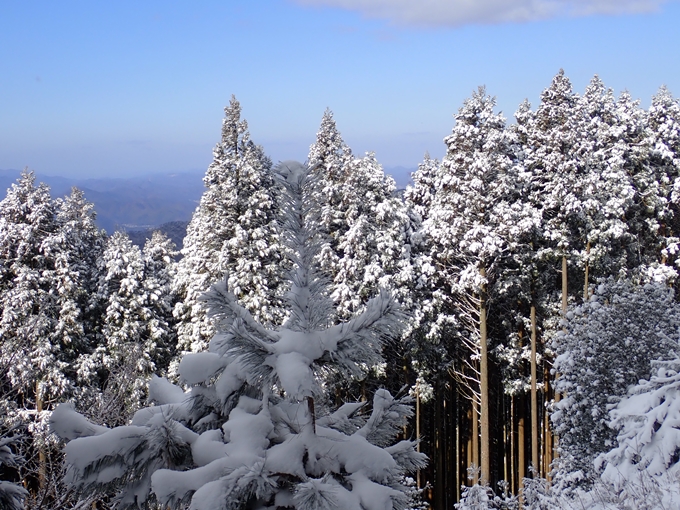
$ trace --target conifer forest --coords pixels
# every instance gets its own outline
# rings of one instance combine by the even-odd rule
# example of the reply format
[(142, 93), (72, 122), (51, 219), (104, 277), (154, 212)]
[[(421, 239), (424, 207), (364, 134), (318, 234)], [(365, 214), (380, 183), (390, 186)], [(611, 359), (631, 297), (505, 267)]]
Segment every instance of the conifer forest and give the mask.
[(323, 115), (315, 141), (299, 161), (273, 162), (251, 138), (239, 103), (232, 95), (204, 182), (205, 191), (187, 229), (181, 252), (159, 231), (140, 249), (122, 231), (109, 235), (96, 227), (94, 207), (79, 189), (58, 199), (27, 170), (0, 201), (0, 509), (314, 510), (519, 509), (680, 509), (680, 301), (675, 292), (680, 273), (680, 102), (663, 86), (645, 109), (626, 92), (617, 97), (596, 75), (581, 94), (560, 70), (535, 104), (520, 103), (511, 122), (496, 110), (495, 98), (481, 86), (458, 109), (441, 161), (425, 155), (406, 190), (399, 190), (372, 153), (357, 156), (345, 143), (329, 109)]

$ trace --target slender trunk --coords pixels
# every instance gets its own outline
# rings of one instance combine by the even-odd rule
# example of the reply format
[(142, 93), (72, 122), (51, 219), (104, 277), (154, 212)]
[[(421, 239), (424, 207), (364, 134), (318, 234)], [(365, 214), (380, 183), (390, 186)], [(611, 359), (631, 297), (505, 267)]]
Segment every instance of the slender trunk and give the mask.
[(590, 241), (587, 242), (586, 251), (585, 271), (584, 280), (584, 301), (588, 299), (589, 295), (589, 262), (588, 258), (591, 249), (591, 245)]
[(309, 415), (310, 417), (310, 421), (311, 429), (313, 434), (316, 434), (316, 421), (315, 416), (314, 399), (311, 397), (306, 397), (307, 401)]
[(460, 456), (461, 452), (460, 429), (461, 418), (460, 411), (460, 395), (457, 388), (455, 390), (456, 416), (456, 458), (455, 481), (456, 479), (455, 490), (456, 502), (460, 501), (460, 493), (461, 483), (465, 483), (461, 478), (461, 460)]
[(540, 468), (539, 462), (538, 439), (538, 411), (537, 388), (537, 373), (536, 360), (537, 356), (536, 343), (536, 308), (532, 302), (531, 309), (531, 397), (531, 438), (532, 460), (533, 467), (538, 471)]
[[(544, 471), (546, 480), (550, 480), (550, 468), (553, 458), (553, 441), (550, 423), (549, 414), (546, 409), (544, 413), (545, 446), (545, 458)], [(544, 366), (544, 380), (545, 390), (544, 388), (545, 401), (548, 402), (550, 397), (549, 372), (550, 372), (547, 365)]]
[[(419, 392), (416, 386), (416, 415), (415, 419), (416, 423), (416, 438), (417, 443), (416, 445), (417, 451), (419, 454), (421, 450), (420, 439), (420, 401)], [(421, 487), (421, 472), (419, 468), (416, 474), (416, 478), (417, 488), (420, 489)]]
[[(479, 461), (479, 421), (478, 402), (477, 397), (473, 394), (472, 405), (472, 463), (477, 469), (480, 466)], [(473, 484), (479, 482), (476, 474), (472, 482)]]
[(433, 426), (434, 448), (434, 494), (433, 507), (438, 508), (443, 507), (444, 502), (445, 482), (444, 466), (443, 459), (445, 454), (442, 450), (441, 439), (442, 417), (442, 406), (441, 401), (443, 398), (442, 389), (443, 385), (439, 376), (436, 381), (435, 400), (433, 404), (435, 409), (435, 417)]
[[(466, 469), (470, 467), (474, 463), (473, 452), (473, 433), (471, 430), (473, 420), (474, 412), (474, 408), (469, 408), (467, 415), (469, 419), (469, 426), (467, 429), (469, 433), (466, 445)], [(470, 483), (467, 476), (463, 475), (463, 482), (466, 486)]]
[[(525, 435), (526, 398), (524, 392), (517, 396), (518, 405), (517, 418), (517, 484), (520, 494), (523, 487), (523, 480), (526, 476), (525, 448), (526, 450)], [(518, 333), (520, 349), (523, 349), (523, 328), (520, 328)], [(525, 375), (525, 364), (521, 362), (521, 373), (522, 379)]]
[(518, 437), (517, 441), (518, 443), (518, 472), (517, 474), (520, 494), (523, 489), (524, 479), (526, 476), (526, 444), (525, 425), (526, 403), (525, 395), (517, 396), (519, 401), (518, 424)]
[[(39, 462), (38, 469), (38, 477), (39, 487), (41, 491), (45, 488), (47, 459), (45, 451), (43, 447), (39, 445), (38, 450), (38, 458)], [(44, 403), (40, 389), (39, 381), (36, 380), (35, 387), (36, 412), (41, 413), (44, 409)]]
[(568, 284), (567, 263), (567, 259), (566, 255), (563, 255), (562, 260), (562, 311), (563, 315), (566, 315), (568, 304), (567, 295), (568, 297)]
[[(489, 409), (488, 368), (486, 309), (486, 285), (483, 285), (480, 295), (480, 382), (481, 404), (481, 475), (483, 483), (490, 483), (490, 450)], [(480, 268), (480, 276), (485, 277), (486, 273), (485, 268)]]
[[(508, 448), (509, 444), (508, 431), (508, 420), (507, 411), (505, 407), (506, 402), (504, 397), (503, 402), (503, 414), (504, 418), (503, 429), (503, 463), (504, 475), (503, 480), (507, 482), (510, 478), (509, 473), (509, 464), (508, 460), (509, 454)], [(507, 497), (507, 485), (504, 492)], [(512, 430), (512, 427), (509, 428)]]
[(511, 426), (510, 431), (510, 485), (512, 493), (516, 493), (517, 489), (516, 481), (515, 456), (515, 449), (516, 445), (515, 436), (515, 396), (511, 396), (510, 405), (510, 422)]

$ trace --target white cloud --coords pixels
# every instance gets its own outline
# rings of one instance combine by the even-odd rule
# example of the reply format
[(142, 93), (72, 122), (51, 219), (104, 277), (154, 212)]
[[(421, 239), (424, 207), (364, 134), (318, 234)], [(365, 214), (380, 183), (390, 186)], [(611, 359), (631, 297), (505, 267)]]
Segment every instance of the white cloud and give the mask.
[(321, 6), (336, 7), (361, 12), (365, 17), (383, 19), (402, 25), (427, 26), (459, 26), (471, 24), (486, 24), (533, 21), (559, 17), (575, 17), (602, 14), (618, 14), (654, 11), (669, 0), (292, 0), (298, 4), (308, 6)]

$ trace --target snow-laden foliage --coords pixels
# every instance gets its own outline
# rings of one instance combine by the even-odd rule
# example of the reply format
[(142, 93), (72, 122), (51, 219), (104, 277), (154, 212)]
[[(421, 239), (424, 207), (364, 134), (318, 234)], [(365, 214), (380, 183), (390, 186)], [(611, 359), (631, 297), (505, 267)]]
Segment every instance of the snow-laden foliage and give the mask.
[(555, 403), (551, 418), (559, 438), (559, 457), (556, 462), (555, 482), (558, 488), (590, 484), (598, 477), (593, 462), (598, 455), (612, 450), (616, 443), (616, 432), (609, 427), (608, 409), (626, 395), (629, 386), (636, 383), (643, 374), (649, 374), (652, 360), (668, 357), (675, 345), (680, 325), (680, 307), (675, 303), (673, 290), (658, 284), (649, 284), (639, 287), (625, 281), (610, 281), (598, 286), (590, 299), (582, 305), (569, 310), (565, 324), (566, 332), (556, 336), (553, 347), (558, 356), (555, 361), (555, 369), (559, 376), (556, 382), (557, 389), (562, 395), (561, 401)]
[[(680, 479), (680, 359), (675, 357), (669, 360), (652, 362), (653, 372), (650, 378), (642, 380), (630, 389), (629, 395), (619, 401), (616, 407), (610, 411), (611, 421), (609, 426), (618, 432), (617, 439), (618, 445), (609, 452), (600, 456), (597, 460), (604, 469), (601, 477), (622, 491), (645, 476), (658, 479)], [(674, 352), (676, 357), (678, 352), (677, 347)]]
[(286, 242), (290, 254), (289, 291), (285, 297), (289, 309), (285, 324), (275, 329), (256, 320), (222, 281), (202, 297), (217, 330), (207, 351), (185, 355), (178, 367), (180, 379), (191, 388), (186, 392), (162, 378), (152, 379), (148, 396), (157, 405), (138, 410), (129, 425), (110, 429), (90, 423), (69, 406), (61, 406), (52, 414), (52, 430), (68, 441), (66, 452), (70, 482), (81, 491), (119, 490), (118, 500), (123, 507), (158, 503), (164, 506), (202, 510), (294, 507), (301, 510), (374, 508), (403, 510), (409, 502), (408, 491), (400, 484), (404, 474), (423, 467), (426, 460), (411, 441), (392, 441), (412, 412), (409, 397), (394, 398), (385, 390), (376, 391), (369, 413), (365, 403), (346, 404), (337, 409), (330, 408), (324, 396), (324, 376), (331, 372), (356, 374), (364, 364), (381, 362), (381, 348), (388, 339), (397, 338), (405, 320), (395, 299), (385, 291), (368, 301), (363, 312), (337, 325), (328, 286), (315, 261), (324, 239), (309, 227), (308, 217), (315, 214), (309, 197), (310, 181), (306, 167), (289, 162), (278, 169), (287, 193), (282, 197)]
[(155, 231), (145, 244), (142, 252), (144, 264), (144, 278), (143, 285), (147, 303), (146, 335), (153, 342), (154, 362), (156, 368), (155, 373), (161, 373), (166, 369), (175, 350), (177, 339), (174, 326), (173, 309), (176, 303), (176, 297), (173, 291), (173, 284), (176, 274), (176, 268), (175, 258), (177, 254), (174, 243), (159, 231)]
[(567, 213), (580, 216), (574, 219), (577, 237), (584, 246), (572, 245), (572, 249), (580, 250), (578, 257), (582, 264), (588, 264), (590, 270), (602, 274), (613, 275), (626, 268), (629, 248), (636, 251), (626, 218), (634, 200), (635, 191), (625, 164), (626, 145), (618, 143), (621, 126), (618, 116), (617, 106), (611, 89), (606, 89), (599, 77), (595, 75), (575, 106), (578, 136), (573, 147), (573, 156), (576, 166), (572, 192), (578, 193), (578, 209)]
[(534, 208), (520, 201), (527, 181), (517, 157), (517, 143), (513, 133), (506, 129), (504, 116), (494, 112), (495, 99), (487, 95), (484, 88), (480, 88), (460, 107), (452, 133), (445, 140), (448, 152), (431, 178), (417, 174), (417, 182), (432, 180), (429, 213), (423, 225), (423, 232), (430, 251), (429, 258), (434, 269), (429, 276), (429, 284), (433, 286), (432, 307), (435, 311), (428, 338), (434, 341), (453, 337), (462, 340), (449, 348), (449, 356), (458, 351), (462, 359), (458, 373), (468, 381), (473, 392), (478, 376), (470, 361), (470, 353), (474, 357), (479, 350), (479, 296), (485, 293), (485, 299), (495, 299), (497, 292), (508, 292), (494, 286), (516, 252), (528, 243), (528, 237), (535, 228), (538, 217)]
[(0, 204), (0, 339), (0, 412), (3, 428), (16, 430), (22, 438), (13, 445), (25, 461), (17, 469), (18, 475), (30, 491), (26, 504), (28, 508), (50, 504), (59, 485), (59, 469), (60, 455), (49, 435), (47, 422), (50, 412), (58, 402), (90, 393), (96, 372), (88, 361), (88, 355), (95, 348), (96, 336), (95, 315), (90, 306), (90, 297), (96, 281), (96, 259), (103, 245), (103, 235), (95, 226), (92, 205), (85, 200), (82, 192), (75, 189), (64, 199), (52, 200), (48, 187), (42, 184), (36, 187), (34, 174), (25, 171)]
[(101, 339), (90, 361), (105, 372), (104, 393), (96, 397), (101, 413), (98, 419), (110, 425), (124, 423), (145, 400), (147, 382), (151, 374), (167, 367), (171, 342), (174, 338), (170, 324), (172, 300), (170, 285), (172, 257), (174, 253), (170, 242), (161, 235), (154, 235), (145, 247), (144, 253), (131, 242), (126, 233), (117, 232), (108, 239), (99, 262), (100, 274), (97, 292), (93, 299), (93, 306), (101, 310)]
[[(457, 510), (519, 510), (518, 501), (516, 497), (510, 494), (505, 490), (501, 496), (496, 495), (489, 485), (475, 482), (468, 486), (462, 486), (461, 500), (453, 506)], [(468, 478), (471, 482), (480, 478), (480, 469), (472, 464), (468, 469)], [(501, 489), (504, 483), (502, 481), (499, 485)]]
[(180, 298), (174, 311), (178, 321), (178, 336), (180, 349), (197, 352), (204, 349), (214, 330), (197, 298), (211, 286), (226, 277), (231, 290), (257, 319), (269, 324), (280, 324), (285, 316), (281, 306), (282, 282), (283, 248), (278, 240), (277, 211), (277, 191), (271, 171), (271, 162), (264, 154), (262, 148), (251, 142), (246, 121), (241, 119), (241, 106), (233, 96), (230, 103), (225, 109), (221, 140), (213, 150), (213, 159), (204, 178), (206, 189), (188, 227), (174, 288)]
[(574, 243), (573, 232), (577, 227), (574, 223), (582, 209), (581, 193), (584, 183), (580, 182), (578, 165), (574, 156), (575, 146), (577, 142), (578, 124), (575, 112), (578, 97), (573, 92), (571, 83), (561, 70), (553, 79), (551, 85), (542, 92), (540, 105), (534, 114), (529, 117), (526, 129), (525, 164), (531, 175), (533, 189), (539, 192), (531, 195), (534, 206), (540, 210), (543, 218), (543, 235), (547, 242), (548, 255), (556, 258), (570, 252)]
[(391, 289), (409, 311), (413, 306), (408, 288), (413, 287), (415, 276), (411, 261), (412, 244), (417, 240), (413, 238), (419, 223), (410, 213), (403, 201), (396, 194), (395, 180), (386, 175), (373, 154), (369, 153), (362, 157), (354, 157), (341, 138), (331, 112), (327, 110), (324, 114), (316, 142), (309, 149), (309, 163), (315, 177), (311, 195), (318, 211), (312, 219), (326, 237), (326, 241), (319, 251), (321, 266), (332, 278), (332, 297), (337, 304), (340, 317), (345, 318), (362, 309), (369, 298), (380, 288)]
[[(28, 491), (19, 484), (6, 480), (0, 480), (0, 508), (7, 510), (24, 510), (24, 501), (28, 496)], [(0, 472), (6, 473), (8, 468), (16, 468), (21, 461), (10, 447), (16, 441), (16, 437), (0, 437)]]
[(533, 477), (524, 477), (522, 485), (521, 494), (522, 508), (529, 510), (557, 510), (561, 508), (553, 494), (549, 483), (546, 479), (539, 476), (535, 469), (531, 466), (530, 470)]

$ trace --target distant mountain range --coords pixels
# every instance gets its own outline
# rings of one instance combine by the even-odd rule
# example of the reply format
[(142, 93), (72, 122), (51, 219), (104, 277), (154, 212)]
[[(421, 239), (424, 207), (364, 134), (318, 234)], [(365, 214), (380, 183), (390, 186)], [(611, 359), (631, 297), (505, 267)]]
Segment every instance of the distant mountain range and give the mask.
[[(137, 244), (143, 244), (145, 239), (155, 228), (164, 231), (180, 248), (186, 226), (199, 202), (205, 188), (202, 180), (203, 174), (193, 173), (159, 174), (128, 178), (109, 178), (81, 179), (42, 175), (36, 172), (36, 181), (50, 185), (52, 198), (68, 195), (74, 186), (82, 190), (88, 200), (95, 204), (98, 225), (110, 234), (117, 230), (126, 230)], [(404, 188), (410, 181), (410, 175), (415, 169), (403, 167), (385, 168), (385, 172), (393, 176), (399, 189)], [(5, 197), (5, 192), (20, 176), (20, 170), (0, 170), (0, 199)]]
[[(36, 180), (50, 186), (52, 196), (56, 198), (69, 194), (73, 185), (84, 191), (86, 198), (95, 205), (98, 225), (110, 234), (117, 230), (139, 230), (158, 226), (165, 223), (176, 221), (189, 221), (204, 190), (201, 174), (181, 173), (179, 174), (162, 174), (123, 179), (119, 178), (76, 179), (36, 174)], [(0, 190), (7, 190), (20, 177), (20, 171), (12, 170), (0, 170)]]

